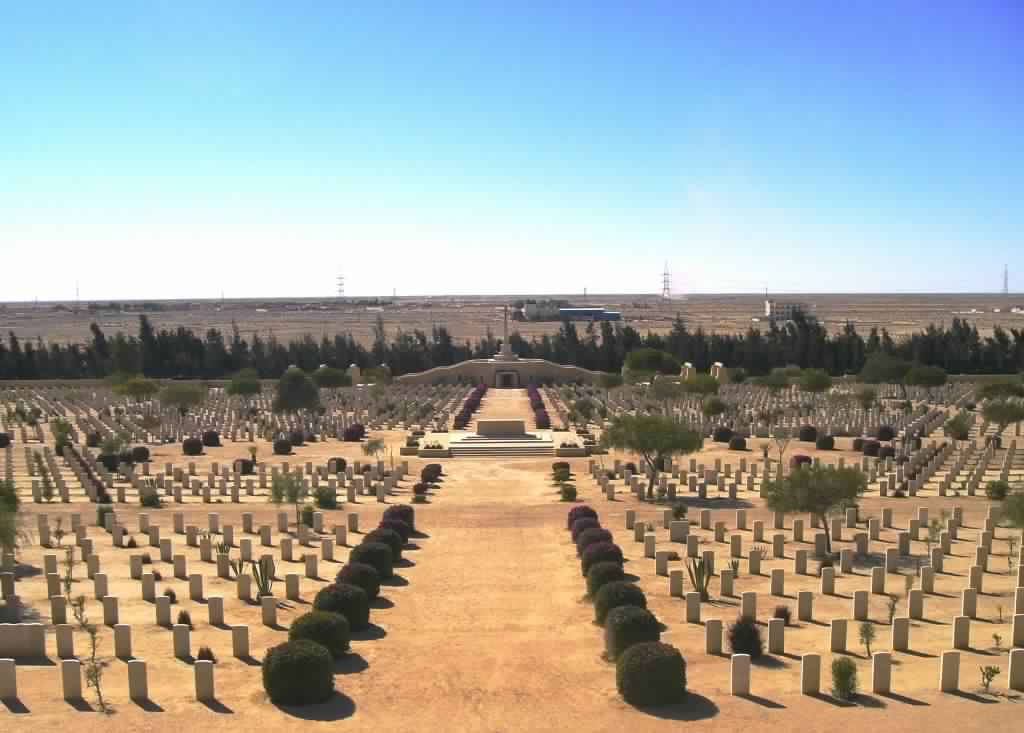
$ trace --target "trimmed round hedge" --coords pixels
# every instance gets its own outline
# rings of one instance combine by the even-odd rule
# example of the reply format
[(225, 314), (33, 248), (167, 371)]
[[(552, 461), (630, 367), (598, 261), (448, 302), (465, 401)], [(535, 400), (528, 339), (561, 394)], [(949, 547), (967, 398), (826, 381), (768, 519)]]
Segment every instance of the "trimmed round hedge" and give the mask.
[(866, 440), (862, 437), (858, 437), (853, 440), (852, 445), (852, 450), (857, 451), (862, 451)]
[(289, 629), (289, 641), (304, 639), (323, 645), (331, 653), (334, 658), (339, 658), (349, 651), (350, 637), (350, 626), (348, 620), (340, 613), (314, 610), (300, 616), (293, 621)]
[(12, 439), (8, 433), (0, 433), (0, 449), (8, 447), (12, 443)]
[(332, 654), (323, 645), (304, 639), (284, 643), (268, 649), (262, 664), (262, 673), (264, 689), (274, 704), (304, 705), (324, 702), (334, 691), (334, 675)]
[(790, 467), (794, 469), (804, 465), (812, 465), (812, 460), (809, 456), (801, 454), (791, 456)]
[(347, 464), (346, 458), (340, 457), (333, 457), (328, 460), (328, 472), (337, 474), (345, 471)]
[(724, 426), (718, 426), (713, 432), (713, 437), (712, 435), (713, 442), (724, 443), (728, 443), (733, 438), (734, 432), (732, 429)]
[(571, 537), (573, 542), (576, 542), (581, 534), (588, 529), (600, 528), (600, 522), (595, 517), (583, 517), (574, 521), (570, 530)]
[(656, 642), (660, 640), (660, 624), (654, 615), (647, 609), (629, 605), (612, 608), (608, 613), (605, 622), (605, 643), (607, 656), (612, 659), (616, 658), (634, 644), (646, 642)]
[(586, 581), (587, 593), (591, 598), (595, 598), (600, 589), (609, 583), (617, 581), (623, 581), (625, 576), (622, 564), (618, 562), (608, 561), (596, 562), (591, 568), (586, 575)]
[(864, 442), (862, 449), (863, 456), (874, 457), (878, 457), (881, 446), (877, 440), (869, 440)]
[(618, 658), (616, 666), (616, 680), (618, 691), (627, 703), (638, 706), (664, 705), (679, 702), (686, 695), (686, 663), (679, 650), (668, 644), (656, 641), (648, 641), (632, 645)]
[(635, 606), (641, 608), (646, 608), (646, 597), (642, 590), (634, 584), (623, 580), (624, 581), (614, 581), (606, 584), (599, 590), (595, 599), (595, 619), (599, 624), (604, 625), (608, 614), (613, 608), (624, 606)]
[(817, 428), (811, 425), (805, 425), (800, 427), (799, 432), (799, 440), (803, 442), (815, 442), (817, 438)]
[(571, 530), (574, 522), (580, 519), (587, 517), (597, 520), (599, 519), (598, 514), (593, 508), (587, 505), (581, 505), (572, 508), (568, 513), (566, 528)]
[(369, 601), (372, 601), (378, 597), (380, 590), (380, 577), (376, 569), (371, 565), (360, 562), (349, 562), (341, 568), (336, 575), (335, 582), (353, 585), (362, 588), (366, 594)]
[(895, 457), (895, 449), (890, 445), (886, 445), (884, 446), (880, 446), (878, 452), (878, 458), (882, 459)]
[(733, 436), (729, 441), (729, 450), (745, 451), (747, 447), (745, 438), (741, 436)]
[(202, 444), (207, 447), (221, 447), (219, 432), (210, 430), (212, 431), (204, 431), (202, 434)]
[(290, 440), (281, 438), (274, 441), (273, 446), (273, 453), (276, 455), (287, 455), (291, 454), (292, 448), (292, 444)]
[(402, 541), (403, 545), (409, 542), (412, 534), (412, 528), (404, 521), (397, 519), (393, 519), (383, 518), (379, 524), (377, 529), (381, 529), (393, 531), (399, 535)]
[(624, 557), (620, 547), (613, 543), (609, 542), (600, 542), (588, 546), (583, 552), (581, 556), (581, 575), (587, 576), (589, 569), (594, 565), (600, 562), (615, 562), (621, 567), (624, 563)]
[(372, 566), (378, 573), (381, 580), (387, 580), (393, 577), (393, 559), (391, 547), (385, 543), (377, 542), (364, 542), (352, 550), (349, 557), (349, 562), (361, 562)]
[(182, 443), (183, 454), (187, 456), (198, 456), (202, 454), (203, 450), (203, 445), (201, 440), (197, 438), (191, 437), (185, 439)]
[(835, 446), (835, 442), (834, 437), (827, 435), (822, 435), (817, 438), (816, 443), (816, 448), (820, 450), (833, 450)]
[(892, 441), (895, 437), (895, 431), (893, 427), (886, 425), (882, 425), (877, 428), (875, 435), (876, 439), (883, 442), (887, 442)]
[(150, 452), (148, 448), (144, 446), (137, 446), (132, 448), (130, 452), (133, 463), (143, 463), (149, 461), (150, 457)]
[(577, 537), (576, 542), (577, 555), (582, 555), (583, 552), (589, 545), (601, 542), (611, 543), (613, 539), (611, 532), (603, 528), (597, 527), (593, 527), (584, 531)]
[(369, 624), (369, 600), (365, 591), (360, 587), (344, 583), (336, 583), (323, 587), (314, 597), (313, 610), (338, 613), (345, 617), (353, 631), (358, 631), (366, 628)]
[(305, 441), (305, 433), (299, 430), (294, 430), (296, 431), (291, 431), (288, 435), (288, 439), (294, 447), (300, 446), (304, 445)]
[(378, 528), (369, 532), (363, 537), (361, 545), (365, 545), (375, 543), (381, 543), (389, 547), (391, 551), (391, 555), (392, 565), (401, 559), (401, 553), (404, 542), (401, 536), (394, 530), (383, 528)]
[(403, 504), (389, 506), (384, 512), (382, 516), (382, 520), (396, 520), (404, 522), (410, 529), (412, 533), (415, 533), (415, 511), (412, 506)]

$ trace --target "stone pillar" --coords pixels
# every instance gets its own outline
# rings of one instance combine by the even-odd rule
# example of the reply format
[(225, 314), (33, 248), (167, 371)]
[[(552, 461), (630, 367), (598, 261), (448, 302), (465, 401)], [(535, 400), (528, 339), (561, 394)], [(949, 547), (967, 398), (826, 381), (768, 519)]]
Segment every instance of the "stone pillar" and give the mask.
[(173, 642), (173, 650), (175, 658), (185, 659), (191, 656), (190, 631), (189, 625), (181, 624), (176, 624), (172, 626)]
[(670, 597), (683, 597), (684, 578), (684, 574), (683, 570), (673, 570), (669, 572)]
[(962, 590), (961, 615), (967, 618), (975, 618), (977, 605), (977, 592), (969, 587)]
[(1012, 646), (1017, 647), (1024, 647), (1024, 613), (1018, 613), (1013, 616), (1012, 625), (1012, 630), (1011, 634), (1012, 638)]
[(59, 659), (67, 659), (75, 657), (74, 646), (74, 627), (69, 624), (63, 623), (55, 626), (55, 630), (57, 647), (57, 655)]
[(846, 652), (847, 623), (847, 619), (832, 619), (830, 629), (830, 651), (835, 652)]
[(722, 653), (722, 622), (718, 619), (708, 619), (705, 624), (705, 637), (706, 653), (710, 655), (718, 655)]
[(813, 593), (810, 591), (799, 591), (797, 594), (798, 620), (808, 622), (813, 620)]
[(744, 696), (750, 694), (750, 656), (747, 654), (732, 654), (731, 661), (730, 692), (735, 696)]
[(141, 660), (131, 660), (127, 662), (129, 683), (129, 695), (132, 700), (141, 701), (148, 700), (148, 693), (147, 670), (145, 661)]
[(149, 602), (154, 602), (156, 598), (155, 587), (155, 576), (151, 573), (144, 573), (142, 577), (142, 599)]
[(169, 627), (171, 624), (171, 608), (170, 599), (165, 596), (160, 596), (156, 601), (155, 605), (156, 613), (156, 625), (163, 627)]
[(81, 664), (79, 660), (75, 659), (63, 659), (60, 664), (61, 668), (61, 678), (63, 695), (63, 699), (68, 702), (76, 702), (82, 700), (81, 669)]
[(830, 566), (821, 567), (820, 588), (821, 595), (834, 595), (834, 568)]
[(355, 533), (359, 531), (359, 515), (355, 513), (351, 513), (347, 515), (348, 531)]
[(761, 555), (759, 551), (751, 550), (748, 556), (748, 571), (751, 576), (760, 576), (760, 567)]
[(686, 605), (686, 619), (687, 623), (700, 623), (701, 607), (700, 593), (694, 591), (686, 593), (685, 597)]
[(117, 625), (119, 621), (119, 617), (118, 598), (113, 596), (106, 596), (102, 599), (103, 615), (103, 619), (104, 625), (111, 626)]
[(923, 619), (923, 592), (919, 589), (912, 589), (908, 595), (908, 616), (912, 619), (918, 620)]
[(756, 619), (757, 615), (757, 593), (753, 591), (747, 591), (742, 593), (741, 598), (741, 616)]
[(891, 692), (891, 653), (887, 652), (875, 652), (872, 657), (872, 677), (871, 688), (873, 693), (880, 694), (887, 694)]
[(959, 690), (959, 670), (960, 654), (956, 651), (944, 651), (941, 656), (940, 667), (940, 690), (943, 692), (955, 692)]
[(17, 673), (15, 660), (11, 658), (0, 659), (0, 700), (16, 700), (18, 697), (16, 675)]
[(853, 616), (854, 620), (861, 621), (867, 620), (868, 616), (868, 607), (869, 595), (866, 590), (857, 590), (853, 592), (852, 606)]
[(215, 699), (214, 678), (214, 663), (209, 660), (197, 660), (194, 664), (195, 690), (196, 699), (199, 701), (211, 701)]
[(785, 623), (784, 619), (778, 618), (771, 618), (768, 622), (768, 641), (769, 653), (776, 654), (783, 654), (785, 650), (784, 636), (785, 630)]
[(120, 659), (130, 659), (132, 656), (132, 647), (131, 626), (127, 624), (116, 624), (114, 630), (115, 656)]
[(231, 627), (232, 637), (232, 652), (234, 657), (241, 658), (247, 658), (250, 656), (249, 647), (249, 639), (248, 626), (244, 625), (236, 625)]
[(305, 573), (307, 578), (315, 579), (318, 578), (318, 559), (316, 555), (312, 553), (305, 554)]
[(236, 589), (238, 599), (247, 602), (251, 601), (251, 575), (243, 573), (238, 576), (236, 580)]
[(190, 599), (197, 602), (203, 600), (203, 575), (198, 573), (189, 575), (189, 593)]
[(208, 619), (210, 625), (217, 627), (224, 625), (224, 618), (223, 597), (219, 596), (212, 596), (207, 599)]
[(905, 652), (909, 650), (909, 641), (910, 617), (894, 617), (891, 629), (891, 645), (893, 650)]
[(277, 625), (277, 614), (276, 616), (277, 603), (276, 598), (272, 596), (264, 596), (260, 599), (262, 614), (262, 623), (267, 626), (273, 627)]
[(820, 693), (820, 681), (821, 659), (820, 654), (803, 654), (801, 657), (801, 693), (808, 695), (816, 695)]
[(780, 596), (784, 595), (784, 585), (785, 571), (780, 568), (771, 569), (771, 579), (770, 584), (771, 594), (775, 596)]
[(1009, 690), (1021, 692), (1024, 691), (1024, 649), (1012, 649), (1009, 653), (1009, 666), (1007, 682)]
[(734, 580), (733, 571), (730, 569), (724, 569), (719, 573), (720, 581), (720, 594), (726, 597), (730, 597), (734, 595)]
[(953, 621), (953, 649), (959, 649), (966, 650), (970, 648), (969, 642), (970, 640), (970, 618), (963, 616), (956, 616)]

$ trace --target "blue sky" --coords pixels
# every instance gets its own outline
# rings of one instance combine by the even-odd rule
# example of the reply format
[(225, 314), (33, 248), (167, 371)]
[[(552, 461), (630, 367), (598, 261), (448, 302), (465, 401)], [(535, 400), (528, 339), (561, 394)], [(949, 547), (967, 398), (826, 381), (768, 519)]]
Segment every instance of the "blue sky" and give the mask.
[(97, 2), (11, 3), (0, 19), (0, 260), (19, 274), (3, 279), (0, 300), (71, 299), (78, 281), (83, 298), (326, 296), (342, 271), (350, 294), (594, 292), (655, 292), (667, 260), (678, 290), (691, 292), (990, 291), (999, 288), (1003, 263), (1024, 284), (1024, 5), (1006, 2), (577, 2)]

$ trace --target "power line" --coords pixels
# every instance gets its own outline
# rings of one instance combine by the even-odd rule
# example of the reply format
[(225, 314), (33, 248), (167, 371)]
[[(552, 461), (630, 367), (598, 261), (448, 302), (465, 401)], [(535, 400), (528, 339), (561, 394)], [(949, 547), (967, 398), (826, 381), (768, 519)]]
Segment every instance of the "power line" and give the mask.
[(339, 274), (336, 279), (337, 295), (338, 298), (345, 298), (345, 278), (343, 274)]
[(1008, 279), (1008, 265), (1004, 264), (1003, 285), (1003, 292), (1004, 296), (1009, 294)]
[(671, 273), (670, 273), (667, 261), (666, 260), (664, 271), (662, 275), (662, 290), (661, 297), (666, 300), (671, 300)]

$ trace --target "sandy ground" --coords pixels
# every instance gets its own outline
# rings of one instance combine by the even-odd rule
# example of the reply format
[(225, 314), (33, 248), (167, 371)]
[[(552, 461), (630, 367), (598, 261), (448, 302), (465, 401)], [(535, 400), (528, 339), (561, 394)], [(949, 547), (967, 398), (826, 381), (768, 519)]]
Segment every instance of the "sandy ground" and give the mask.
[[(326, 705), (282, 710), (265, 699), (257, 660), (287, 633), (260, 625), (259, 609), (234, 599), (234, 582), (216, 579), (214, 566), (200, 563), (198, 552), (174, 535), (175, 550), (187, 552), (190, 572), (204, 572), (206, 595), (224, 595), (227, 624), (249, 624), (253, 661), (233, 659), (229, 630), (210, 627), (203, 604), (188, 600), (188, 586), (148, 547), (165, 579), (157, 588), (174, 587), (179, 599), (172, 612), (188, 607), (193, 619), (192, 650), (207, 643), (217, 655), (217, 704), (207, 705), (194, 701), (191, 664), (172, 658), (171, 631), (155, 626), (153, 606), (141, 600), (138, 582), (128, 579), (128, 550), (113, 550), (106, 535), (91, 527), (113, 594), (121, 597), (121, 621), (133, 625), (134, 654), (148, 662), (151, 704), (140, 706), (128, 699), (126, 662), (111, 659), (103, 685), (116, 711), (111, 718), (61, 701), (59, 669), (51, 664), (19, 667), (19, 701), (0, 705), (0, 731), (121, 730), (160, 733), (187, 725), (212, 726), (225, 731), (335, 729), (387, 731), (669, 731), (686, 721), (689, 729), (833, 731), (839, 726), (897, 731), (1011, 729), (1021, 713), (1015, 701), (977, 695), (979, 664), (996, 664), (1004, 670), (992, 688), (1005, 692), (1014, 578), (1006, 572), (1006, 529), (1000, 530), (971, 633), (972, 651), (961, 652), (961, 696), (938, 693), (938, 654), (951, 647), (952, 621), (988, 503), (982, 498), (885, 500), (895, 511), (895, 527), (902, 530), (919, 505), (933, 512), (963, 504), (966, 527), (925, 605), (925, 620), (911, 624), (911, 653), (894, 654), (893, 696), (865, 695), (851, 708), (799, 694), (799, 653), (823, 653), (823, 689), (829, 688), (828, 620), (851, 617), (851, 591), (869, 586), (869, 570), (859, 565), (852, 576), (837, 575), (836, 597), (819, 596), (817, 577), (792, 575), (792, 518), (787, 516), (787, 559), (764, 561), (759, 578), (748, 577), (743, 566), (735, 591), (757, 590), (762, 622), (778, 602), (794, 606), (797, 590), (815, 590), (814, 621), (786, 629), (786, 654), (754, 665), (750, 699), (729, 696), (729, 658), (704, 654), (704, 626), (684, 623), (684, 601), (669, 596), (668, 578), (658, 577), (624, 523), (625, 510), (636, 509), (641, 520), (660, 522), (661, 510), (621, 492), (615, 502), (606, 501), (586, 474), (587, 459), (572, 459), (582, 502), (592, 503), (627, 555), (627, 571), (636, 577), (665, 628), (662, 639), (679, 647), (687, 661), (689, 696), (683, 705), (640, 711), (622, 702), (616, 691), (614, 665), (602, 659), (603, 631), (594, 624), (574, 548), (564, 527), (567, 510), (547, 478), (551, 460), (478, 458), (445, 461), (446, 479), (429, 504), (417, 508), (417, 526), (425, 533), (372, 612), (373, 628), (353, 641), (353, 654), (337, 664), (337, 696)], [(208, 510), (240, 529), (242, 511), (257, 511), (256, 524), (274, 523), (275, 506), (260, 502), (240, 506), (188, 504), (186, 522), (204, 526)], [(334, 442), (303, 447), (292, 462), (321, 462), (331, 455), (361, 458), (357, 445)], [(891, 648), (884, 596), (871, 596), (870, 617), (876, 624), (875, 651)], [(734, 619), (739, 598), (721, 598), (716, 577), (702, 618)], [(285, 628), (328, 580), (301, 579), (302, 602), (278, 609), (278, 622)], [(17, 590), (49, 620), (43, 577), (20, 580)], [(870, 688), (870, 669), (851, 620), (848, 647), (859, 669), (861, 689)], [(384, 506), (362, 496), (356, 510), (364, 531), (374, 526)], [(772, 567), (787, 568), (785, 598), (768, 596), (768, 576)], [(200, 463), (247, 456), (244, 443), (210, 450)], [(100, 607), (80, 564), (76, 589), (90, 597), (89, 612), (99, 621)], [(757, 498), (740, 493), (751, 520), (769, 518)], [(91, 518), (90, 505), (46, 506), (51, 518), (73, 510)], [(175, 445), (156, 452), (154, 462), (183, 461)], [(871, 497), (862, 503), (862, 515), (881, 516), (881, 500)], [(173, 508), (148, 512), (169, 533)], [(727, 566), (728, 545), (711, 543), (718, 568)], [(137, 508), (118, 509), (122, 524), (135, 530)], [(42, 567), (42, 550), (31, 547), (22, 558), (29, 566)], [(713, 511), (733, 528), (735, 504)], [(321, 562), (320, 576), (331, 577), (341, 565)], [(903, 592), (903, 578), (889, 576), (887, 590)], [(875, 551), (895, 541), (895, 531), (884, 531)], [(112, 633), (103, 630), (102, 649), (112, 654)], [(1002, 634), (1004, 651), (993, 651), (991, 633)], [(407, 501), (411, 482), (389, 501)], [(667, 532), (658, 525), (658, 545), (669, 546)], [(328, 514), (330, 528), (350, 506)], [(50, 661), (56, 662), (55, 638), (48, 634)], [(278, 575), (302, 569), (278, 562)], [(403, 436), (394, 432), (387, 440), (396, 447)], [(340, 547), (335, 557), (343, 562), (349, 549)], [(489, 408), (481, 416), (518, 408)], [(744, 555), (753, 535), (744, 531)], [(409, 460), (416, 472), (425, 461)], [(923, 541), (912, 550), (923, 555)], [(274, 590), (283, 597), (283, 581)]]

